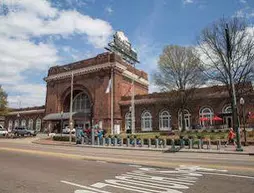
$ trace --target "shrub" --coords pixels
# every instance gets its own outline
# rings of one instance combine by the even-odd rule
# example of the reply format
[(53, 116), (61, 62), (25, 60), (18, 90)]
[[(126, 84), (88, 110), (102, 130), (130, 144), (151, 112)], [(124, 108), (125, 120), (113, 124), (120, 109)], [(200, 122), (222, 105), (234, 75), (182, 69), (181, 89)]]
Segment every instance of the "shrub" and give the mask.
[[(53, 136), (53, 140), (58, 141), (69, 141), (69, 136)], [(75, 137), (72, 136), (72, 140), (71, 138), (72, 142), (75, 142)]]

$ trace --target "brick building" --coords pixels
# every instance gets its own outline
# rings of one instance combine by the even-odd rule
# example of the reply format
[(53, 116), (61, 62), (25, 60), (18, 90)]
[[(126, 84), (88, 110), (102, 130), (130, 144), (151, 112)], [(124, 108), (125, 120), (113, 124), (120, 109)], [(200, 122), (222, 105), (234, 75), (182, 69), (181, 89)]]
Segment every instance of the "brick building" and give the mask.
[(10, 109), (10, 111), (6, 117), (5, 115), (5, 128), (9, 130), (11, 130), (19, 126), (25, 127), (30, 129), (38, 131), (44, 131), (43, 118), (45, 115), (45, 106), (37, 106), (39, 107), (34, 107), (15, 109)]
[[(156, 93), (148, 94), (148, 85), (149, 85), (147, 73), (137, 69), (122, 60), (121, 57), (113, 53), (102, 53), (93, 58), (88, 59), (65, 65), (51, 67), (48, 71), (48, 75), (44, 79), (47, 85), (46, 102), (45, 106), (41, 107), (15, 110), (5, 117), (5, 123), (9, 128), (13, 128), (15, 124), (31, 125), (39, 130), (39, 124), (42, 130), (47, 129), (51, 131), (56, 130), (60, 133), (61, 123), (63, 119), (63, 126), (67, 126), (70, 114), (71, 77), (73, 76), (73, 118), (75, 127), (88, 127), (92, 124), (97, 124), (101, 127), (110, 130), (111, 126), (111, 95), (113, 98), (113, 119), (114, 125), (119, 127), (124, 131), (131, 128), (131, 115), (129, 111), (131, 104), (131, 84), (133, 78), (135, 83), (135, 132), (162, 131), (167, 131), (173, 129), (181, 129), (182, 124), (182, 120), (177, 97), (174, 92), (164, 93)], [(230, 101), (227, 92), (223, 86), (214, 86), (210, 87), (197, 89), (192, 99), (188, 103), (184, 113), (184, 122), (187, 129), (196, 128), (201, 126), (211, 127), (217, 123), (213, 121), (213, 116), (218, 116), (223, 120), (219, 122), (220, 127), (232, 127), (232, 119)], [(246, 93), (239, 97), (244, 97), (246, 106), (245, 112), (254, 112), (254, 93), (252, 85), (248, 85)], [(110, 82), (112, 83), (110, 93), (106, 92)], [(201, 117), (205, 117), (206, 121), (200, 121)], [(242, 109), (239, 105), (240, 113)], [(246, 120), (252, 124), (251, 120)]]

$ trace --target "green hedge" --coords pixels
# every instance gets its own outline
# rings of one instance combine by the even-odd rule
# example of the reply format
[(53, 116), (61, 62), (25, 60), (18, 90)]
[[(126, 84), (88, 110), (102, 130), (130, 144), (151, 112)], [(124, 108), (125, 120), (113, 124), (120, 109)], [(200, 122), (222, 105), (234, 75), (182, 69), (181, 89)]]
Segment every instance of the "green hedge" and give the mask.
[[(69, 136), (53, 136), (53, 140), (58, 141), (69, 141)], [(72, 136), (72, 142), (75, 142), (75, 137)]]

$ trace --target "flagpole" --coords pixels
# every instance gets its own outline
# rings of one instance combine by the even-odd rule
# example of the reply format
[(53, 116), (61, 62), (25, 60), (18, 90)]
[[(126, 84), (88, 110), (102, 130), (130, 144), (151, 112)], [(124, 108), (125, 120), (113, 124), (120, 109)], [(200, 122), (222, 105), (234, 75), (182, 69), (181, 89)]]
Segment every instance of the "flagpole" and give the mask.
[[(133, 72), (132, 83), (132, 90), (131, 105), (131, 116), (132, 124), (131, 129), (132, 133), (135, 133), (135, 105), (134, 100), (135, 100), (134, 98), (135, 96), (134, 83), (135, 85), (134, 80), (134, 74)], [(134, 71), (135, 69), (135, 63), (134, 65)]]
[(114, 83), (113, 72), (114, 68), (113, 70), (113, 64), (111, 67), (111, 90), (110, 88), (111, 94), (111, 135), (115, 134), (114, 133), (113, 128), (114, 130), (114, 119), (113, 121), (114, 117), (114, 111), (113, 113), (114, 107), (114, 103), (113, 105), (114, 99), (113, 101), (114, 97), (113, 99), (114, 89)]

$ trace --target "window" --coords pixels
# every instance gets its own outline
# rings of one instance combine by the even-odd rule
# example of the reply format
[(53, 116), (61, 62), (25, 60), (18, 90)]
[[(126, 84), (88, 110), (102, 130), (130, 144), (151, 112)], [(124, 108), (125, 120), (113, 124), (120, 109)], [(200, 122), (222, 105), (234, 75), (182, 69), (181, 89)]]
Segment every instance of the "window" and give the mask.
[(24, 127), (26, 127), (26, 120), (23, 119), (21, 122), (21, 126)]
[(179, 130), (183, 130), (182, 129), (183, 125), (182, 127), (183, 122), (184, 121), (184, 124), (186, 130), (190, 129), (191, 121), (191, 116), (190, 112), (186, 109), (185, 108), (183, 112), (184, 116), (184, 120), (181, 120), (183, 119), (182, 118), (182, 115), (181, 110), (179, 111), (178, 116), (178, 122)]
[(159, 116), (159, 126), (160, 130), (170, 130), (171, 126), (170, 125), (171, 116), (169, 112), (167, 111), (162, 111)]
[(227, 106), (225, 107), (223, 112), (226, 113), (232, 113), (232, 107), (231, 106)]
[(211, 109), (206, 107), (207, 108), (202, 108), (200, 112), (200, 119), (205, 118), (207, 118), (207, 120), (200, 120), (200, 124), (203, 126), (208, 125), (206, 124), (210, 125), (209, 124), (211, 125), (212, 123), (213, 113)]
[(29, 119), (29, 121), (28, 128), (32, 130), (34, 129), (33, 126), (33, 119)]
[(74, 98), (73, 105), (73, 111), (76, 112), (81, 112), (90, 113), (90, 107), (91, 109), (90, 101), (87, 94), (83, 92), (81, 93), (80, 93)]
[(141, 127), (142, 131), (152, 131), (152, 117), (150, 112), (146, 111), (144, 111), (141, 116)]
[(9, 120), (8, 127), (9, 130), (11, 130), (13, 125), (13, 121), (11, 120)]
[(36, 131), (40, 131), (41, 129), (41, 119), (38, 118), (36, 121)]
[(132, 120), (131, 119), (131, 113), (129, 112), (127, 112), (125, 116), (125, 130), (127, 130), (131, 129)]
[(14, 127), (19, 127), (19, 120), (15, 120)]

